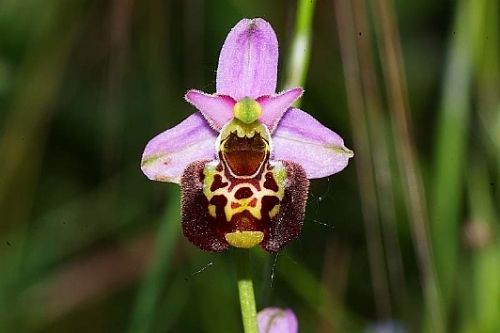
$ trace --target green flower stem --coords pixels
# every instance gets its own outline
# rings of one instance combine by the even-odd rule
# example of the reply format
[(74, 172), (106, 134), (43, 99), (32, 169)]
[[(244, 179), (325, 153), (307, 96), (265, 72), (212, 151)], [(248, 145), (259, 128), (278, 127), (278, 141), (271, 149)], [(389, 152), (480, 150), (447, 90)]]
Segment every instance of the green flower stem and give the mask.
[(298, 4), (296, 22), (291, 49), (289, 56), (286, 73), (286, 79), (285, 88), (300, 86), (303, 86), (308, 67), (310, 54), (310, 44), (311, 40), (313, 15), (315, 4), (315, 0), (300, 0)]
[(251, 273), (250, 260), (250, 252), (247, 250), (241, 250), (237, 250), (237, 271), (238, 287), (242, 319), (245, 333), (258, 333), (256, 313), (256, 308), (253, 284)]

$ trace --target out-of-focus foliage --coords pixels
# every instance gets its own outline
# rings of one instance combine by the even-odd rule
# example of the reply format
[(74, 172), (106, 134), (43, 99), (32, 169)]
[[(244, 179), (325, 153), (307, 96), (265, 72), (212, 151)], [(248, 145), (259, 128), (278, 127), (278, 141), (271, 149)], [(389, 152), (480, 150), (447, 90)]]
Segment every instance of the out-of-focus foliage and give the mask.
[[(231, 252), (217, 255), (198, 251), (181, 236), (178, 208), (178, 187), (149, 181), (140, 173), (139, 162), (144, 145), (155, 133), (172, 126), (194, 111), (182, 98), (188, 88), (213, 89), (219, 49), (228, 30), (242, 17), (263, 17), (275, 27), (280, 43), (280, 66), (285, 70), (294, 32), (297, 5), (296, 1), (169, 0), (2, 0), (0, 8), (0, 332), (241, 332), (234, 264)], [(420, 1), (358, 0), (316, 1), (309, 65), (301, 107), (340, 133), (357, 155), (342, 174), (312, 182), (304, 230), (299, 240), (275, 257), (256, 249), (252, 253), (258, 307), (276, 306), (295, 310), (301, 332), (500, 332), (500, 243), (499, 239), (500, 115), (500, 8), (497, 0)], [(281, 88), (287, 79), (282, 69)]]

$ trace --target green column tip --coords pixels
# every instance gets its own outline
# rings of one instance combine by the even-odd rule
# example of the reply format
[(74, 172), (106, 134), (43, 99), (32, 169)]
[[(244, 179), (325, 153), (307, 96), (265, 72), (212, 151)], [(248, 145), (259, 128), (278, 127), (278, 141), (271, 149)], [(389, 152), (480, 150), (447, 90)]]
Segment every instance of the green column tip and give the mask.
[(262, 109), (259, 103), (255, 100), (249, 97), (245, 97), (236, 103), (233, 109), (234, 117), (247, 124), (250, 124), (256, 121), (260, 117), (262, 113)]

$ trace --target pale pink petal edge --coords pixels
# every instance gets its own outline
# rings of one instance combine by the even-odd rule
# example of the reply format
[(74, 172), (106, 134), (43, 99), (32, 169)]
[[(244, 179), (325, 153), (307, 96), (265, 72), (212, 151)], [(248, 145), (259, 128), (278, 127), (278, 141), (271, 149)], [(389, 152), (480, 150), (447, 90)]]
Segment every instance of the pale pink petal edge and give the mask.
[(299, 164), (304, 168), (309, 179), (320, 178), (326, 177), (341, 171), (348, 165), (349, 159), (353, 157), (354, 153), (349, 149), (345, 147), (343, 139), (337, 134), (326, 127), (310, 115), (300, 109), (292, 108), (285, 113), (272, 137), (273, 150), (272, 151), (272, 158), (276, 160), (287, 160), (295, 162)]
[(159, 134), (149, 141), (145, 148), (141, 162), (141, 168), (143, 172), (149, 179), (157, 181), (179, 183), (181, 175), (189, 164), (195, 161), (202, 160), (211, 160), (215, 159), (216, 153), (215, 144), (217, 133), (209, 127), (206, 121), (200, 113), (195, 113), (187, 118), (176, 126)]

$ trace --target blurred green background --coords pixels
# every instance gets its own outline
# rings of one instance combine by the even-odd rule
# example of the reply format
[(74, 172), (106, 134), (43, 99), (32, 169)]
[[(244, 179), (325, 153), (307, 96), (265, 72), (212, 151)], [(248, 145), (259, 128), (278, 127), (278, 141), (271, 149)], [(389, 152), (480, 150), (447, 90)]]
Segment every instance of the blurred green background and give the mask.
[[(358, 0), (302, 1), (304, 12), (298, 12), (298, 1), (170, 0), (2, 0), (0, 10), (0, 332), (241, 332), (233, 253), (215, 254), (201, 252), (181, 236), (178, 185), (147, 181), (139, 167), (142, 150), (149, 139), (195, 111), (183, 99), (184, 92), (191, 87), (213, 92), (219, 50), (229, 29), (242, 17), (263, 17), (274, 26), (280, 42), (280, 88), (291, 81), (298, 69), (289, 63), (293, 40), (302, 33), (311, 36), (309, 64), (301, 107), (341, 135), (356, 154), (345, 171), (326, 179), (312, 181), (303, 234), (280, 254), (271, 256), (256, 248), (252, 254), (258, 308), (274, 305), (293, 308), (299, 319), (301, 332), (500, 332), (500, 243), (499, 239), (500, 167), (500, 6), (497, 0), (422, 1)], [(307, 9), (313, 9), (312, 28), (308, 26)], [(297, 30), (295, 21), (305, 15)]]

